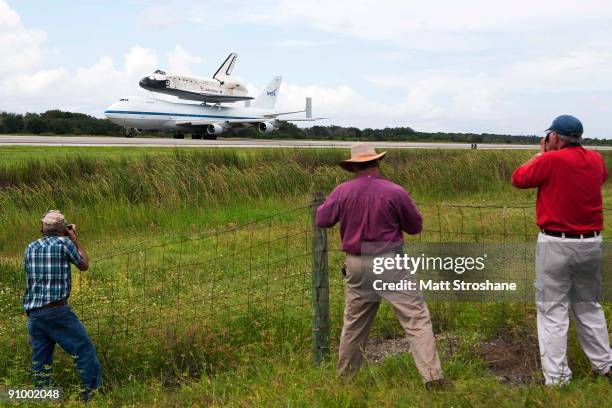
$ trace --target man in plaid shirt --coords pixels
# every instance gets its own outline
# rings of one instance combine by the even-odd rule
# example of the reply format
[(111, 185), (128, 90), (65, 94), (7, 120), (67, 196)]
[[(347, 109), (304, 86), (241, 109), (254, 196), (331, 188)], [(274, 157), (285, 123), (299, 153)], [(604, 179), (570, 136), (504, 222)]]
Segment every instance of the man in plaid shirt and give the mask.
[(94, 346), (82, 324), (67, 303), (71, 288), (71, 263), (83, 271), (87, 271), (89, 264), (88, 255), (77, 239), (75, 226), (66, 224), (64, 215), (56, 210), (51, 210), (42, 217), (42, 229), (43, 237), (29, 244), (24, 255), (24, 265), (27, 283), (23, 302), (28, 318), (28, 329), (32, 347), (32, 366), (35, 384), (39, 386), (48, 386), (52, 384), (52, 367), (54, 347), (57, 342), (68, 353), (74, 357), (84, 388), (82, 396), (86, 401), (101, 384), (101, 369)]

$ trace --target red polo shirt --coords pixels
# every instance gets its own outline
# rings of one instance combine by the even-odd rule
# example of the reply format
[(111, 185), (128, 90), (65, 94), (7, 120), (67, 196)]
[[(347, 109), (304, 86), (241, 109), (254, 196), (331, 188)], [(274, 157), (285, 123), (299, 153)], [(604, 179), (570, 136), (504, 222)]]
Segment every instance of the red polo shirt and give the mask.
[(512, 184), (519, 188), (538, 188), (536, 211), (538, 226), (543, 229), (576, 234), (603, 230), (603, 212), (601, 187), (608, 177), (608, 172), (601, 156), (598, 152), (585, 149), (580, 146), (570, 146), (559, 150), (542, 153), (516, 169), (512, 175)]

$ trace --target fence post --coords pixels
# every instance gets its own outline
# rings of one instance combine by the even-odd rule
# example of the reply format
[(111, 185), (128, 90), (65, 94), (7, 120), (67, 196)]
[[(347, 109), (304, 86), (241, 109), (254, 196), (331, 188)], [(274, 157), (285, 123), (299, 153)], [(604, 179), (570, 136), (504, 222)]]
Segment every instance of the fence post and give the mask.
[(323, 202), (324, 197), (322, 193), (318, 192), (313, 194), (313, 199), (311, 209), (312, 233), (312, 338), (313, 359), (316, 365), (329, 357), (330, 353), (330, 334), (329, 311), (329, 285), (328, 262), (327, 231), (324, 229), (317, 228), (315, 220), (317, 207)]

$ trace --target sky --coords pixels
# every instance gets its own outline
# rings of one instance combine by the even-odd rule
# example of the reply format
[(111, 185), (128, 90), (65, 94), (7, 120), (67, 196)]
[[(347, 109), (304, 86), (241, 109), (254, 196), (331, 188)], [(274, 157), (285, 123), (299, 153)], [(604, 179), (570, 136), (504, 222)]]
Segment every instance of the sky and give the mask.
[(0, 111), (37, 112), (53, 109), (77, 111), (103, 117), (104, 108), (122, 96), (147, 94), (138, 85), (139, 79), (158, 69), (210, 77), (230, 52), (239, 53), (234, 73), (254, 95), (275, 75), (284, 75), (277, 108), (282, 111), (303, 109), (305, 96), (312, 96), (314, 114), (330, 118), (320, 124), (377, 128), (405, 126), (421, 131), (521, 134), (542, 134), (556, 115), (572, 114), (583, 120), (586, 137), (612, 138), (612, 40), (612, 3), (608, 0), (461, 0), (271, 0), (187, 1), (125, 0), (121, 2), (46, 0), (0, 0)]

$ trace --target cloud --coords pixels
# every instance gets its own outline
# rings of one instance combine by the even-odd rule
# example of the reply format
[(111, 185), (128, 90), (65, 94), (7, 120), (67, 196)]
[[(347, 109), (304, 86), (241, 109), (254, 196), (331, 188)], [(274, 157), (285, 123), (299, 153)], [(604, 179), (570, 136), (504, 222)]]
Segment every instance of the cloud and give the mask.
[(156, 69), (158, 65), (158, 60), (156, 52), (153, 50), (136, 45), (131, 48), (129, 52), (125, 57), (125, 74), (131, 77), (138, 76), (142, 77), (144, 73), (150, 73)]
[(19, 15), (4, 1), (0, 0), (0, 49), (2, 57), (2, 64), (0, 64), (0, 76), (4, 76), (24, 71), (37, 66), (42, 61), (43, 55), (41, 47), (46, 39), (46, 34), (43, 30), (29, 29), (25, 27)]
[(108, 56), (103, 56), (95, 63), (87, 67), (80, 67), (75, 70), (68, 70), (64, 68), (40, 69), (7, 76), (0, 81), (0, 98), (3, 102), (0, 110), (23, 112), (28, 111), (41, 111), (49, 109), (69, 109), (101, 116), (104, 108), (118, 97), (127, 93), (142, 92), (138, 85), (138, 80), (157, 66), (157, 58), (155, 51), (139, 46), (134, 46), (124, 55), (122, 67), (117, 67), (112, 57)]
[(173, 50), (167, 53), (167, 57), (169, 62), (169, 70), (173, 72), (177, 72), (187, 74), (192, 74), (194, 68), (202, 63), (204, 59), (200, 57), (192, 55), (180, 45), (177, 45)]
[[(606, 40), (612, 33), (606, 22), (612, 17), (612, 8), (607, 1), (576, 2), (571, 0), (495, 2), (480, 0), (467, 0), (463, 2), (401, 0), (328, 1), (266, 0), (259, 2), (232, 0), (231, 6), (199, 3), (186, 4), (184, 13), (175, 15), (168, 8), (175, 3), (148, 2), (139, 22), (143, 28), (154, 30), (181, 26), (190, 29), (224, 27), (239, 36), (261, 30), (252, 36), (261, 44), (275, 46), (269, 53), (281, 55), (287, 49), (299, 49), (306, 64), (334, 64), (335, 69), (319, 73), (309, 69), (302, 79), (291, 77), (292, 82), (283, 84), (277, 109), (287, 111), (303, 109), (305, 96), (313, 97), (314, 114), (332, 118), (322, 123), (364, 127), (407, 126), (426, 131), (456, 131), (534, 133), (541, 131), (555, 114), (573, 113), (584, 119), (591, 136), (611, 135), (606, 107), (612, 104), (612, 81), (612, 46)], [(120, 52), (121, 57), (97, 54), (93, 64), (73, 67), (47, 66), (44, 62), (48, 50), (45, 31), (26, 27), (17, 13), (0, 0), (0, 55), (4, 56), (0, 70), (0, 110), (37, 111), (54, 108), (73, 109), (101, 116), (103, 108), (122, 95), (145, 92), (138, 87), (138, 80), (158, 67), (183, 72), (199, 72), (204, 59), (189, 52), (190, 43), (174, 44), (157, 49), (135, 45)], [(263, 84), (249, 85), (250, 94), (256, 95)], [(341, 47), (318, 47), (341, 42)]]
[(408, 33), (412, 36), (424, 31), (469, 32), (498, 31), (520, 31), (534, 27), (540, 27), (544, 24), (548, 27), (571, 27), (579, 21), (592, 20), (594, 16), (601, 20), (612, 17), (612, 9), (606, 0), (594, 0), (586, 2), (580, 2), (573, 0), (542, 0), (535, 2), (531, 0), (498, 1), (482, 0), (466, 0), (459, 2), (451, 2), (447, 0), (364, 0), (357, 2), (350, 0), (339, 0), (331, 2), (327, 0), (316, 0), (305, 2), (298, 0), (279, 0), (276, 6), (279, 19), (291, 21), (314, 26), (320, 30), (336, 32), (363, 38), (386, 39), (404, 39)]
[(301, 48), (316, 47), (326, 45), (336, 44), (339, 42), (334, 40), (318, 41), (309, 40), (291, 39), (286, 40), (274, 41), (271, 45), (276, 47), (285, 48)]
[(172, 28), (176, 26), (181, 22), (182, 18), (175, 10), (166, 6), (156, 5), (145, 5), (145, 11), (140, 14), (137, 19), (140, 26), (145, 29), (154, 30), (163, 30)]

